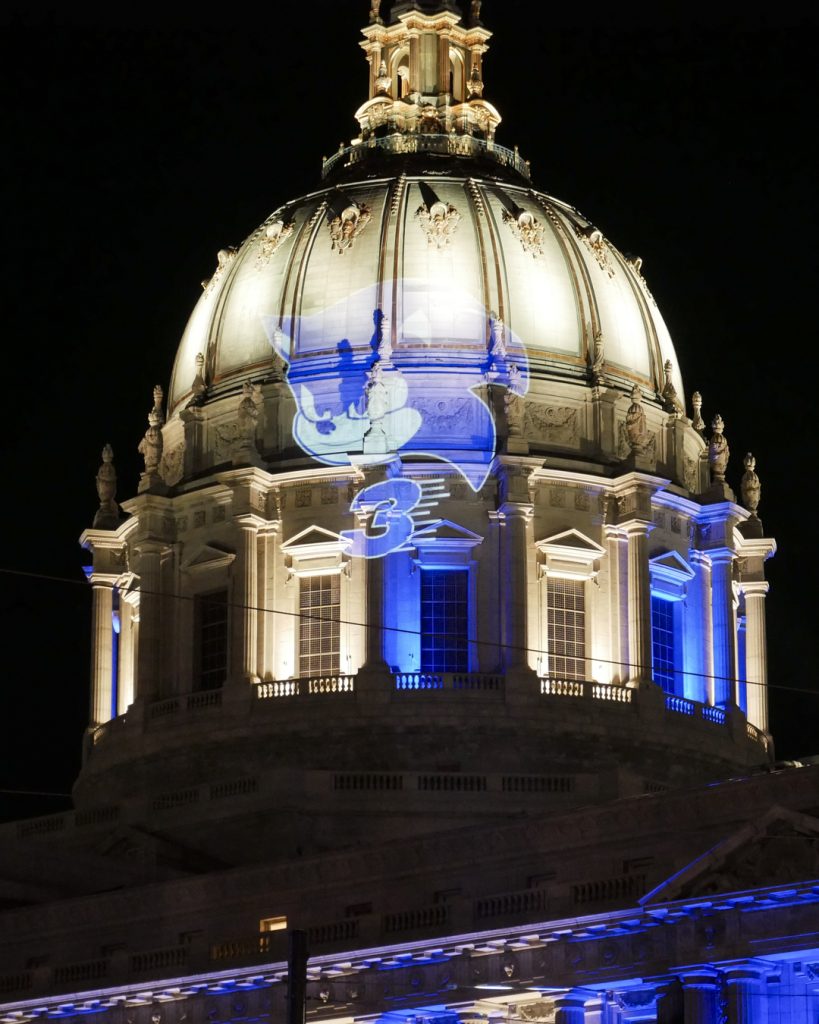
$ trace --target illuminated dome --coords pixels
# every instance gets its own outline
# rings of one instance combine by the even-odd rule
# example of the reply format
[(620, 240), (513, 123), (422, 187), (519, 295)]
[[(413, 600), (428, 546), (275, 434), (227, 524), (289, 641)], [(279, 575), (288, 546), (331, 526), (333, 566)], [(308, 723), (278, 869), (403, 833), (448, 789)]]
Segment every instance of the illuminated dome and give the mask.
[[(739, 507), (725, 477), (729, 453), (719, 416), (707, 443), (698, 399), (687, 418), (674, 349), (636, 260), (625, 257), (574, 208), (532, 189), (527, 161), (494, 140), (501, 115), (484, 96), (483, 59), (489, 37), (474, 2), (466, 19), (455, 3), (396, 3), (386, 24), (375, 2), (362, 44), (370, 64), (369, 96), (356, 113), (360, 134), (323, 163), (323, 188), (279, 207), (237, 250), (223, 249), (188, 325), (175, 361), (166, 412), (159, 385), (140, 450), (146, 462), (136, 497), (116, 507), (110, 451), (97, 479), (101, 505), (82, 542), (94, 552), (95, 639), (89, 752), (74, 794), (84, 810), (121, 802), (148, 816), (228, 779), (254, 800), (247, 841), (265, 851), (354, 841), (357, 828), (390, 835), (525, 811), (531, 792), (584, 802), (722, 776), (770, 756), (764, 678), (763, 561), (774, 551), (755, 514), (760, 488), (751, 466), (744, 480), (747, 510)], [(339, 822), (338, 790), (370, 791), (387, 774), (385, 805)], [(214, 856), (225, 854), (204, 804), (196, 826)], [(292, 802), (296, 777), (310, 794), (311, 820)], [(402, 772), (411, 797), (393, 799)], [(254, 814), (272, 809), (263, 832)], [(118, 640), (109, 634), (116, 599)]]
[[(180, 448), (183, 430), (174, 415), (192, 404), (209, 407), (210, 428), (168, 483), (210, 472), (229, 454), (219, 422), (251, 383), (260, 385), (257, 401), (265, 407), (256, 448), (265, 464), (286, 462), (301, 450), (332, 465), (348, 465), (366, 451), (360, 426), (367, 375), (375, 360), (388, 369), (387, 382), (398, 388), (406, 421), (390, 440), (393, 449), (405, 455), (412, 418), (431, 424), (430, 410), (438, 403), (437, 423), (427, 436), (415, 434), (410, 451), (460, 463), (473, 486), (483, 479), (505, 429), (515, 439), (510, 450), (578, 455), (606, 466), (632, 451), (616, 420), (624, 417), (636, 385), (648, 428), (660, 438), (666, 412), (682, 413), (683, 386), (669, 333), (642, 275), (640, 258), (623, 256), (595, 225), (570, 206), (531, 188), (529, 163), (494, 140), (500, 114), (484, 97), (482, 58), (490, 35), (474, 10), (465, 22), (456, 4), (394, 4), (390, 26), (375, 13), (362, 44), (370, 59), (370, 97), (357, 112), (360, 135), (323, 164), (324, 188), (280, 206), (237, 250), (224, 248), (182, 337), (172, 375), (166, 443)], [(680, 436), (675, 455), (660, 441), (654, 462), (660, 471), (696, 492), (701, 437), (689, 428)], [(512, 395), (527, 398), (513, 425), (502, 423)], [(588, 408), (602, 391), (611, 413), (604, 425)], [(467, 395), (472, 416), (443, 416)], [(299, 409), (293, 433), (288, 401)], [(291, 393), (270, 390), (285, 378)]]

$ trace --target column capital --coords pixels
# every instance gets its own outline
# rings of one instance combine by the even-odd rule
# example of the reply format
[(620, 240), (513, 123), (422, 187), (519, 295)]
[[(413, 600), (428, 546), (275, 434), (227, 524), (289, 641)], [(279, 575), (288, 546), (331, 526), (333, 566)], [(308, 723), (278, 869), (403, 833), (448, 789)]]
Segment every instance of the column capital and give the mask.
[(720, 982), (720, 972), (709, 964), (705, 964), (672, 969), (672, 973), (677, 977), (684, 988), (716, 989)]
[(760, 959), (751, 958), (747, 959), (720, 963), (717, 966), (724, 981), (729, 984), (744, 981), (759, 981), (774, 969), (774, 965)]
[(715, 548), (706, 548), (703, 552), (709, 559), (713, 565), (722, 565), (730, 563), (737, 557), (737, 553), (729, 547), (717, 547)]
[(91, 571), (87, 577), (88, 581), (93, 587), (97, 587), (109, 589), (113, 589), (120, 578), (120, 574), (115, 574)]
[(531, 519), (534, 514), (534, 506), (530, 503), (515, 501), (504, 501), (499, 507), (497, 514), (505, 519), (510, 519), (516, 517), (521, 517), (527, 520)]
[(256, 532), (268, 523), (266, 519), (254, 513), (241, 513), (233, 517), (233, 522), (238, 526), (245, 530)]
[(764, 599), (770, 588), (768, 581), (764, 580), (749, 581), (741, 581), (740, 587), (742, 591), (747, 597), (752, 596), (759, 597)]

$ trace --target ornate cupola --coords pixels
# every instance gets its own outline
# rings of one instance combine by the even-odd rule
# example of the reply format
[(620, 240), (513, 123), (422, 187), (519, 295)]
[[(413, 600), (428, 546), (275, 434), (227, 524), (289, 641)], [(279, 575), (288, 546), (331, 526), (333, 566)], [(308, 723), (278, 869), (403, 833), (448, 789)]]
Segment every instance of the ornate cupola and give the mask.
[(497, 109), (484, 98), (483, 61), (491, 34), (480, 22), (480, 2), (471, 2), (469, 19), (464, 19), (458, 3), (409, 0), (391, 5), (388, 24), (380, 16), (381, 3), (373, 0), (369, 24), (363, 31), (362, 46), (370, 63), (369, 98), (356, 113), (361, 135), (324, 164), (324, 177), (358, 163), (399, 156), (405, 159), (419, 153), (428, 154), (494, 165), (493, 172), (529, 180), (529, 165), (516, 153), (495, 144), (495, 132), (502, 119)]

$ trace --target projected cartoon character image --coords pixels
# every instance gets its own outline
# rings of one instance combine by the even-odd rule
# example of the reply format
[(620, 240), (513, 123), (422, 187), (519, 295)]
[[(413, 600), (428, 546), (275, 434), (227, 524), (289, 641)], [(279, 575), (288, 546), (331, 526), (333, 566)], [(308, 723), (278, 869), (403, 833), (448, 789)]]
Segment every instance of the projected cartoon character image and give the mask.
[[(489, 397), (489, 387), (503, 391), (505, 407), (520, 406), (529, 382), (528, 361), (524, 347), (497, 315), (466, 294), (455, 298), (458, 325), (472, 325), (472, 339), (469, 345), (422, 341), (425, 325), (406, 302), (408, 314), (391, 330), (372, 289), (365, 289), (338, 305), (306, 318), (265, 318), (264, 326), (271, 345), (285, 367), (287, 382), (296, 406), (292, 429), (294, 439), (306, 454), (327, 466), (364, 466), (396, 462), (396, 457), (434, 459), (451, 465), (476, 493), (484, 485), (497, 450), (497, 435)], [(411, 545), (415, 531), (433, 526), (432, 510), (447, 493), (445, 476), (410, 479), (397, 475), (362, 488), (353, 498), (349, 510), (367, 520), (368, 527), (342, 531), (355, 557), (378, 558)], [(354, 336), (328, 342), (328, 326), (340, 323)], [(393, 337), (405, 342), (393, 351)]]

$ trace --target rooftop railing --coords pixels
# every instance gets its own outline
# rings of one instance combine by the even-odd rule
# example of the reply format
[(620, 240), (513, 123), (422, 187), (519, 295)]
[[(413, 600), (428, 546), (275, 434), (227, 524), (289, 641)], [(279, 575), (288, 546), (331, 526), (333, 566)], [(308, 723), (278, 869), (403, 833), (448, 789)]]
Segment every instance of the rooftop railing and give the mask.
[(374, 138), (341, 149), (322, 163), (322, 177), (326, 179), (336, 168), (353, 166), (366, 160), (378, 153), (397, 155), (423, 153), (468, 157), (490, 161), (515, 171), (528, 181), (532, 179), (529, 162), (521, 158), (517, 150), (511, 150), (496, 143), (467, 135), (429, 134), (420, 133), (406, 134), (396, 134), (384, 137)]

